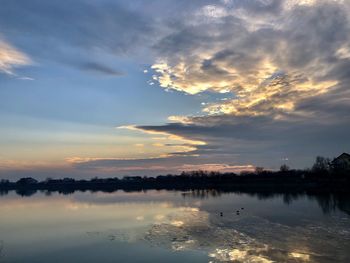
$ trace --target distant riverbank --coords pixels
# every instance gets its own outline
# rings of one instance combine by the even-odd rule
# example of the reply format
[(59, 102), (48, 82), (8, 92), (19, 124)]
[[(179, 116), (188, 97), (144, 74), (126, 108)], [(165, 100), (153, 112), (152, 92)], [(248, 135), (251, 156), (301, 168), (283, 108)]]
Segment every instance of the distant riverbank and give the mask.
[(248, 173), (239, 175), (232, 173), (221, 173), (197, 171), (186, 173), (179, 175), (162, 175), (155, 177), (151, 177), (129, 176), (121, 178), (94, 178), (90, 180), (76, 180), (72, 178), (56, 179), (48, 179), (44, 181), (38, 181), (33, 178), (23, 178), (14, 183), (4, 179), (0, 183), (0, 192), (4, 193), (7, 191), (15, 190), (23, 193), (40, 190), (55, 191), (63, 193), (68, 193), (76, 191), (104, 191), (108, 192), (118, 190), (148, 190), (152, 189), (179, 190), (204, 189), (235, 190), (250, 191), (301, 192), (305, 191), (320, 192), (350, 192), (350, 177), (347, 173), (335, 174), (316, 173), (299, 170), (293, 170), (289, 171), (279, 171), (277, 172), (265, 171), (257, 173)]

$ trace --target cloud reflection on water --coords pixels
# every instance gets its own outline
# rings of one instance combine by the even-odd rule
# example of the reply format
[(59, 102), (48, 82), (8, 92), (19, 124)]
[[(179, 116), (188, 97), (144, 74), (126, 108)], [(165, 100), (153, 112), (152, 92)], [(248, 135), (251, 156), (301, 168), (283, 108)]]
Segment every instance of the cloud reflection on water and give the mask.
[[(210, 195), (204, 196), (200, 194), (163, 191), (134, 192), (128, 193), (120, 191), (113, 193), (75, 193), (68, 196), (57, 195), (47, 196), (37, 194), (28, 198), (22, 198), (11, 194), (2, 197), (0, 205), (0, 232), (5, 242), (12, 243), (21, 251), (22, 246), (31, 248), (31, 253), (42, 252), (43, 242), (53, 250), (61, 250), (60, 242), (69, 247), (74, 245), (77, 249), (87, 243), (96, 246), (101, 243), (114, 242), (111, 247), (117, 251), (123, 243), (131, 249), (139, 244), (143, 244), (150, 250), (157, 248), (162, 249), (174, 254), (192, 252), (206, 255), (210, 262), (251, 262), (255, 263), (282, 262), (346, 262), (350, 257), (346, 245), (350, 238), (350, 217), (339, 210), (323, 214), (316, 200), (308, 198), (292, 199), (294, 203), (286, 203), (282, 196), (275, 196), (269, 200), (243, 194), (229, 193), (222, 194), (214, 192), (217, 199)], [(242, 207), (246, 208), (237, 215), (234, 208)], [(279, 214), (285, 215), (293, 220), (292, 224)]]

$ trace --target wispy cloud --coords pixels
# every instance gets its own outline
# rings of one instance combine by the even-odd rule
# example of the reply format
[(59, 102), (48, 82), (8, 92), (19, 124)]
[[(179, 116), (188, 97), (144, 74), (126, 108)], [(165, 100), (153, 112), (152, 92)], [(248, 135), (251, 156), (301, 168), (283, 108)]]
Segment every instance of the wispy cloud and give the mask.
[(93, 170), (106, 173), (122, 173), (126, 174), (131, 173), (145, 173), (149, 175), (153, 175), (159, 173), (179, 173), (183, 171), (189, 171), (200, 170), (209, 171), (232, 172), (238, 173), (242, 171), (251, 171), (255, 168), (252, 164), (242, 165), (238, 165), (222, 163), (206, 163), (204, 159), (199, 158), (195, 156), (190, 157), (180, 156), (166, 156), (162, 157), (141, 159), (136, 159), (100, 158), (79, 158), (77, 157), (68, 159), (66, 160), (76, 168)]
[(32, 62), (30, 58), (27, 55), (20, 51), (4, 40), (0, 39), (0, 72), (11, 75), (15, 75), (14, 71), (16, 67), (24, 66), (26, 65), (30, 65)]
[(102, 54), (117, 57), (121, 54), (131, 56), (139, 51), (139, 47), (151, 42), (153, 38), (152, 17), (145, 17), (142, 12), (133, 11), (122, 1), (102, 1), (68, 0), (63, 2), (58, 0), (44, 1), (29, 0), (25, 1), (17, 0), (3, 0), (1, 4), (0, 15), (1, 32), (6, 36), (15, 36), (16, 40), (27, 44), (32, 53), (36, 58), (58, 62), (68, 65), (110, 75), (120, 75), (119, 71), (106, 66), (105, 64), (93, 62), (86, 62), (87, 58), (95, 58)]
[[(146, 129), (145, 130), (143, 126), (130, 125), (126, 125), (128, 126), (120, 126), (116, 128), (119, 129), (126, 129), (132, 131), (133, 131), (154, 135), (163, 136), (161, 137), (155, 137), (152, 139), (157, 140), (167, 140), (170, 142), (176, 142), (175, 146), (182, 145), (185, 147), (184, 152), (188, 152), (193, 151), (195, 146), (201, 145), (205, 145), (206, 144), (204, 141), (188, 139), (178, 135), (175, 135), (166, 131), (162, 131), (155, 129), (150, 128)], [(172, 144), (168, 144), (166, 145), (170, 145)]]
[(85, 63), (80, 63), (79, 66), (80, 69), (96, 73), (104, 75), (115, 76), (120, 76), (124, 75), (122, 72), (113, 68), (108, 66), (101, 63), (93, 62), (83, 62)]

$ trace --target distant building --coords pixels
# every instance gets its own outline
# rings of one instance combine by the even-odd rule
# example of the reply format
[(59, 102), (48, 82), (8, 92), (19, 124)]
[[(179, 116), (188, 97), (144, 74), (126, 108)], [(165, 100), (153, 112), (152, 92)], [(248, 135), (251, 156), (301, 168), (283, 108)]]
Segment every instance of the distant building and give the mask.
[(331, 164), (332, 164), (333, 169), (338, 170), (342, 170), (342, 171), (346, 170), (350, 170), (350, 154), (346, 153), (342, 153), (342, 154), (334, 159)]

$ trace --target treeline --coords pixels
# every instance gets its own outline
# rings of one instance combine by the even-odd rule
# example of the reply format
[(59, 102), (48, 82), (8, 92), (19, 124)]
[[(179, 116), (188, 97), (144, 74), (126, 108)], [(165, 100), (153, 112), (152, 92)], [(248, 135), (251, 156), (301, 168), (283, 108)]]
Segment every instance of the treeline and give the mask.
[(38, 181), (33, 178), (22, 178), (16, 182), (11, 182), (3, 179), (0, 183), (0, 189), (5, 190), (27, 190), (47, 190), (65, 192), (71, 192), (77, 190), (92, 190), (113, 191), (119, 189), (185, 189), (208, 188), (218, 189), (221, 188), (273, 188), (278, 187), (282, 188), (309, 189), (338, 189), (348, 190), (350, 183), (350, 177), (343, 174), (317, 173), (312, 171), (296, 170), (292, 170), (273, 172), (271, 171), (259, 170), (255, 172), (243, 173), (239, 175), (234, 173), (224, 173), (200, 171), (184, 172), (179, 175), (162, 175), (155, 177), (128, 176), (121, 178), (94, 178), (90, 180), (76, 180), (72, 178), (54, 179), (47, 179), (43, 181)]
[(53, 179), (49, 178), (43, 181), (38, 181), (32, 177), (22, 178), (15, 182), (11, 182), (4, 179), (0, 181), (0, 193), (9, 190), (29, 191), (34, 190), (45, 190), (65, 192), (69, 193), (78, 190), (82, 191), (89, 190), (114, 191), (120, 189), (142, 190), (143, 189), (179, 189), (183, 190), (198, 189), (221, 189), (226, 188), (243, 189), (252, 189), (261, 188), (272, 189), (277, 187), (281, 189), (305, 190), (316, 189), (327, 190), (348, 191), (350, 183), (350, 175), (348, 167), (335, 169), (327, 158), (317, 157), (312, 169), (302, 170), (292, 170), (286, 165), (282, 165), (279, 171), (270, 171), (258, 166), (254, 172), (243, 172), (239, 174), (233, 173), (224, 173), (209, 171), (195, 171), (183, 172), (177, 175), (170, 174), (166, 175), (160, 175), (156, 177), (126, 176), (122, 178), (94, 178), (90, 180), (76, 180), (73, 178)]

